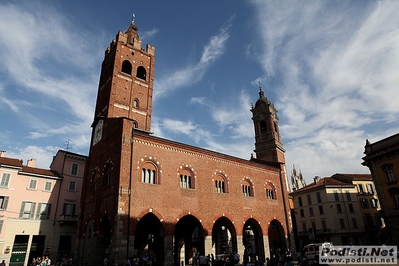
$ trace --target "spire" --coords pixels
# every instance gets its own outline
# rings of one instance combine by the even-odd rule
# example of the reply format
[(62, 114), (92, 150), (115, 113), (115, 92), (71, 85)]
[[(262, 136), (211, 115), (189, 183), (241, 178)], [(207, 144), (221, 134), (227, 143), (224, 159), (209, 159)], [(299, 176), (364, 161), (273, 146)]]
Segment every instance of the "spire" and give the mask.
[(259, 94), (260, 98), (264, 98), (264, 93), (262, 89), (262, 87), (260, 81), (259, 82)]
[(132, 16), (131, 23), (128, 29), (125, 33), (132, 34), (135, 38), (139, 39), (139, 37), (137, 33), (138, 29), (139, 30), (135, 23), (136, 17), (136, 16), (133, 12)]

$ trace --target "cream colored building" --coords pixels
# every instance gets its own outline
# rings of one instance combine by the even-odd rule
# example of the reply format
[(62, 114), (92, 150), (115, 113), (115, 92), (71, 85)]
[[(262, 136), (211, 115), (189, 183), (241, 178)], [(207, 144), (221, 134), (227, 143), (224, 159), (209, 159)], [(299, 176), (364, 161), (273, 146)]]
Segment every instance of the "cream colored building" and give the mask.
[(13, 266), (18, 265), (28, 265), (34, 257), (49, 256), (54, 264), (58, 257), (65, 254), (67, 257), (74, 247), (78, 213), (81, 191), (81, 186), (86, 157), (68, 152), (59, 151), (52, 164), (52, 170), (35, 168), (36, 159), (28, 160), (27, 164), (23, 165), (22, 160), (6, 157), (5, 152), (1, 150), (0, 155), (0, 261), (5, 260), (7, 265)]
[(336, 245), (357, 244), (362, 243), (362, 238), (365, 231), (365, 227), (357, 196), (357, 188), (354, 184), (327, 177), (323, 178), (316, 177), (312, 183), (289, 194), (293, 197), (296, 227), (297, 227), (300, 248), (309, 243), (323, 242), (328, 241)]
[(379, 200), (371, 174), (336, 174), (330, 177), (344, 182), (352, 183), (356, 186), (357, 194), (356, 194), (358, 201), (359, 205), (359, 209), (362, 215), (365, 226), (365, 230), (366, 234), (362, 239), (363, 244), (371, 244), (375, 245), (380, 244), (384, 244), (384, 239), (385, 237), (384, 232), (385, 226), (384, 219), (382, 219), (380, 214), (381, 208)]

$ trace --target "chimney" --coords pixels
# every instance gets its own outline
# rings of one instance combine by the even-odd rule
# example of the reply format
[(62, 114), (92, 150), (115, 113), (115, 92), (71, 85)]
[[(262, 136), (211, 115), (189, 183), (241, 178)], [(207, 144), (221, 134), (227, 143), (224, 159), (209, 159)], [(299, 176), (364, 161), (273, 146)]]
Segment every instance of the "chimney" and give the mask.
[(316, 184), (320, 179), (320, 177), (319, 176), (315, 176), (314, 179), (314, 184)]
[(32, 158), (28, 160), (27, 161), (27, 166), (29, 167), (33, 167), (33, 169), (36, 165), (36, 159)]
[(6, 155), (6, 151), (2, 150), (0, 150), (0, 157), (5, 157)]

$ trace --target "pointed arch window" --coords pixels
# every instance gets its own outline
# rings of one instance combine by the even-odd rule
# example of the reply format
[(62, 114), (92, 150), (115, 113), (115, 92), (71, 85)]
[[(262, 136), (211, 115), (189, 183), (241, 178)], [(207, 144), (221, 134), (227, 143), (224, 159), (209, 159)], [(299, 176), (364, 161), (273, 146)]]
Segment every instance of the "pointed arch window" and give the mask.
[(143, 66), (139, 66), (137, 69), (136, 77), (141, 79), (146, 80), (146, 70)]
[(121, 72), (125, 73), (126, 74), (131, 75), (132, 71), (132, 64), (127, 60), (125, 60), (124, 62), (123, 60)]
[[(266, 193), (266, 198), (270, 200), (276, 200), (276, 192), (274, 187), (271, 183), (267, 183), (265, 187)], [(299, 198), (300, 200), (302, 199), (300, 198)]]

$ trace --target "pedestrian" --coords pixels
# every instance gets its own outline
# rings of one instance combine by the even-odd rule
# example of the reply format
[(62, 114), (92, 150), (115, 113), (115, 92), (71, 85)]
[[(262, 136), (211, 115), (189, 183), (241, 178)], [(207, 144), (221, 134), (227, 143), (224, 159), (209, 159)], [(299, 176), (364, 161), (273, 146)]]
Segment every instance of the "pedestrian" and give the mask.
[(0, 266), (6, 266), (5, 260), (2, 260), (2, 263), (1, 261)]

